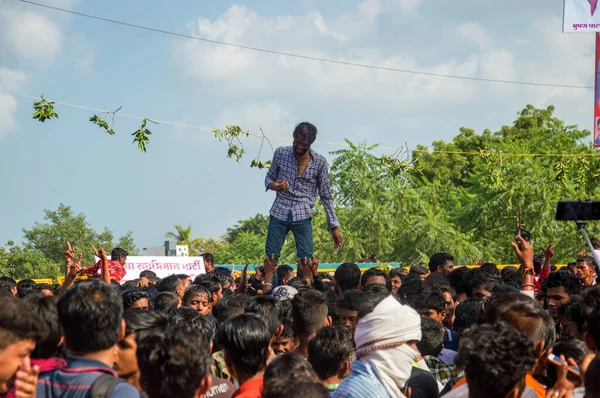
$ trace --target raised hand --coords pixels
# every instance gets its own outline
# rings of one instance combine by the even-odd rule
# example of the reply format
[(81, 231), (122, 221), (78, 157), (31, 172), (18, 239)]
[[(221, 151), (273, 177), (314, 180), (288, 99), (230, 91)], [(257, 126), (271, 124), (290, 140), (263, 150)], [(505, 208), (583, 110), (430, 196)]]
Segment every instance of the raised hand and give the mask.
[(533, 262), (534, 252), (530, 243), (524, 239), (518, 234), (515, 238), (517, 243), (511, 241), (511, 246), (512, 246), (521, 264), (526, 268), (533, 268)]
[(36, 398), (36, 387), (40, 370), (38, 366), (31, 367), (30, 358), (26, 356), (23, 360), (16, 374), (15, 383), (15, 397), (20, 398)]
[(544, 254), (545, 258), (552, 258), (555, 254), (555, 250), (554, 245), (550, 245), (547, 249), (544, 250)]
[(264, 269), (265, 275), (271, 275), (271, 276), (277, 271), (278, 267), (278, 266), (275, 265), (275, 261), (274, 254), (269, 258), (268, 256), (265, 256), (264, 264)]
[(149, 279), (145, 277), (141, 277), (140, 279), (139, 277), (136, 287), (147, 287), (149, 284)]
[(75, 251), (73, 250), (71, 245), (69, 241), (67, 241), (67, 249), (63, 254), (66, 264), (69, 265), (73, 263), (75, 256)]

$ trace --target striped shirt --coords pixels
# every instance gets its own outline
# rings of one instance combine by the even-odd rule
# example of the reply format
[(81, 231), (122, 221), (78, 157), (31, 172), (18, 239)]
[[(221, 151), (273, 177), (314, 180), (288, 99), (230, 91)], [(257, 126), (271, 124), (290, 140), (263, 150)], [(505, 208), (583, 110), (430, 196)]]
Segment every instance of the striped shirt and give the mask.
[(380, 381), (378, 376), (372, 366), (369, 364), (360, 360), (356, 360), (353, 365), (350, 374), (343, 380), (335, 391), (333, 395), (334, 398), (355, 398), (359, 397), (380, 398), (391, 398), (383, 384)]
[[(82, 357), (74, 356), (69, 356), (66, 367), (46, 373), (40, 374), (37, 386), (36, 398), (53, 398), (57, 397), (66, 398), (89, 398), (92, 385), (101, 374), (110, 374), (117, 377), (116, 373), (110, 367), (103, 363), (98, 361)], [(136, 388), (126, 383), (116, 384), (110, 396), (112, 398), (139, 398), (140, 395)]]
[(340, 225), (336, 217), (330, 182), (327, 162), (325, 157), (310, 149), (311, 159), (303, 175), (298, 175), (298, 165), (292, 146), (276, 148), (272, 163), (265, 179), (265, 186), (268, 191), (269, 184), (277, 180), (285, 180), (289, 183), (287, 190), (276, 193), (276, 198), (270, 212), (271, 216), (285, 222), (290, 214), (293, 222), (312, 218), (312, 211), (317, 198), (317, 191), (326, 213), (329, 230)]

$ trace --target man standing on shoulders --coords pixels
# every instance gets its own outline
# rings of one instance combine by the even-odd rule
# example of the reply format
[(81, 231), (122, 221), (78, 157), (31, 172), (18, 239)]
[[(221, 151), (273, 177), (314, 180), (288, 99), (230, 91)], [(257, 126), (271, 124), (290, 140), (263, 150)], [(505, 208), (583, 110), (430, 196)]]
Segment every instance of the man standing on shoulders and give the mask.
[(276, 198), (270, 212), (270, 220), (266, 244), (266, 254), (268, 258), (274, 256), (276, 264), (287, 234), (291, 230), (295, 237), (298, 259), (311, 259), (314, 251), (312, 228), (312, 210), (317, 198), (317, 190), (327, 216), (328, 228), (333, 237), (335, 249), (339, 251), (343, 246), (343, 237), (338, 228), (340, 225), (336, 217), (330, 184), (327, 162), (325, 158), (310, 148), (317, 136), (317, 127), (307, 122), (303, 122), (296, 126), (293, 135), (294, 140), (292, 146), (276, 148), (272, 163), (265, 180), (265, 189), (276, 191)]

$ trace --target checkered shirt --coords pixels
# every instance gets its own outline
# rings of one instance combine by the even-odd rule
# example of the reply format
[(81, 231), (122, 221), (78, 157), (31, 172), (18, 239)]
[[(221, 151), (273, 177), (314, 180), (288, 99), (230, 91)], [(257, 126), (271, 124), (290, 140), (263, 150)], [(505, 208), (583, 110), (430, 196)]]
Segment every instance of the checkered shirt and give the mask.
[(458, 377), (457, 369), (455, 365), (448, 365), (443, 362), (436, 357), (432, 356), (425, 356), (424, 359), (430, 371), (435, 378), (444, 386), (452, 379)]
[(326, 213), (329, 230), (340, 225), (336, 217), (326, 158), (310, 149), (311, 159), (303, 175), (298, 176), (298, 164), (291, 146), (277, 148), (274, 154), (272, 164), (265, 179), (265, 186), (267, 190), (270, 183), (279, 180), (287, 180), (289, 189), (276, 193), (276, 198), (270, 211), (271, 216), (282, 221), (287, 221), (291, 210), (292, 221), (299, 221), (312, 218), (312, 210), (315, 204), (318, 190), (319, 196)]

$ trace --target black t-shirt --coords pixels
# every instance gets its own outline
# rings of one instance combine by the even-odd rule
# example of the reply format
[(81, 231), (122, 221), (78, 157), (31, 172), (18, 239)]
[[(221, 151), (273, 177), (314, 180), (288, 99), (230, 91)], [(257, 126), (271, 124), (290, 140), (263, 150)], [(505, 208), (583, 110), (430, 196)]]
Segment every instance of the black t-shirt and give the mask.
[(409, 387), (411, 391), (411, 398), (438, 398), (439, 394), (437, 382), (434, 376), (429, 372), (418, 368), (412, 367), (411, 375), (407, 382), (407, 387)]

